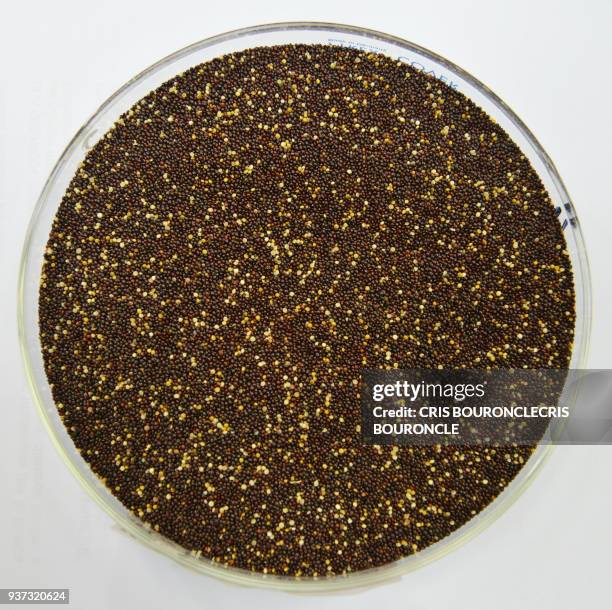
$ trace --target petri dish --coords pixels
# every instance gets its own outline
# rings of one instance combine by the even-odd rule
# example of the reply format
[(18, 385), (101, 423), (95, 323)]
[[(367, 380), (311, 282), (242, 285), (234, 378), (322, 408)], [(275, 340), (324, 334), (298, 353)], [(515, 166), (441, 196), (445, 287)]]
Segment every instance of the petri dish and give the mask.
[(489, 506), (449, 536), (417, 553), (376, 568), (332, 577), (290, 577), (251, 572), (222, 565), (209, 559), (198, 557), (149, 528), (122, 505), (95, 475), (76, 449), (59, 416), (53, 400), (44, 369), (38, 329), (38, 291), (44, 252), (54, 216), (64, 193), (87, 152), (133, 104), (166, 81), (189, 68), (225, 54), (256, 47), (295, 43), (335, 45), (384, 54), (426, 73), (464, 94), (485, 111), (504, 129), (531, 163), (547, 190), (563, 230), (573, 268), (576, 304), (576, 320), (570, 368), (584, 368), (587, 356), (591, 324), (591, 281), (584, 240), (573, 204), (561, 179), (550, 158), (527, 127), (501, 99), (475, 78), (453, 63), (426, 49), (396, 37), (367, 29), (338, 24), (311, 22), (290, 22), (255, 26), (226, 33), (203, 40), (178, 51), (154, 64), (129, 81), (110, 97), (80, 129), (67, 146), (47, 180), (34, 210), (26, 235), (20, 267), (18, 290), (18, 326), (21, 349), (30, 388), (41, 419), (53, 443), (69, 469), (88, 493), (125, 531), (145, 545), (192, 569), (236, 584), (297, 592), (320, 592), (366, 587), (400, 576), (432, 562), (464, 544), (490, 525), (517, 500), (536, 477), (552, 451), (552, 446), (538, 446), (517, 476)]

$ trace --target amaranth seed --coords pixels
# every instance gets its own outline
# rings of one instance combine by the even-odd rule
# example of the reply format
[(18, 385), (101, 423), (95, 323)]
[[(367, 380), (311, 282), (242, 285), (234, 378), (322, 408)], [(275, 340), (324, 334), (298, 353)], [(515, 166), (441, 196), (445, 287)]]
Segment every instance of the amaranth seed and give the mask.
[(293, 575), (339, 574), (378, 566), (416, 552), (447, 536), (485, 508), (521, 470), (533, 449), (365, 447), (360, 440), (359, 385), (362, 368), (566, 367), (570, 359), (575, 319), (573, 277), (564, 239), (551, 202), (534, 169), (504, 131), (461, 93), (393, 59), (339, 47), (298, 45), (251, 49), (196, 66), (159, 87), (127, 111), (87, 155), (62, 199), (48, 242), (40, 290), (40, 333), (46, 371), (61, 418), (84, 459), (128, 509), (162, 534), (202, 557), (254, 571)]

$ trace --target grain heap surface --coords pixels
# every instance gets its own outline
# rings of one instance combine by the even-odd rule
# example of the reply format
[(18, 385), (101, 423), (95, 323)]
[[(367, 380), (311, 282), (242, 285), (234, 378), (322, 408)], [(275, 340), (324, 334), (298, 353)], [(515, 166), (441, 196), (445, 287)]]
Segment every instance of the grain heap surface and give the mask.
[(419, 551), (451, 533), (486, 507), (523, 467), (533, 448), (425, 448), (365, 446), (360, 436), (359, 383), (363, 368), (566, 367), (570, 360), (574, 323), (573, 276), (562, 232), (548, 195), (533, 168), (501, 128), (459, 92), (393, 59), (339, 47), (298, 45), (253, 49), (219, 58), (178, 75), (138, 102), (89, 152), (63, 198), (47, 246), (40, 290), (40, 333), (47, 375), (63, 422), (85, 460), (126, 507), (160, 533), (202, 557), (249, 570), (292, 575), (340, 574), (380, 565)]

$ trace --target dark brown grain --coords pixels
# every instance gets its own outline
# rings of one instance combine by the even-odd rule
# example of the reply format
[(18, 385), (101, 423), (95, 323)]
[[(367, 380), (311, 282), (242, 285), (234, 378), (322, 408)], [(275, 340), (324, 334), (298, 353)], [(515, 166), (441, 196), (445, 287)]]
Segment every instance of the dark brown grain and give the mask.
[(556, 213), (537, 174), (505, 132), (462, 94), (404, 64), (379, 55), (336, 47), (299, 45), (252, 49), (195, 67), (158, 88), (130, 109), (88, 154), (64, 196), (48, 242), (40, 292), (40, 330), (47, 375), (62, 419), (84, 459), (127, 508), (163, 535), (203, 557), (250, 570), (293, 575), (339, 574), (378, 566), (416, 552), (440, 540), (482, 511), (520, 471), (533, 449), (371, 447), (360, 440), (359, 382), (362, 368), (561, 367), (569, 365), (574, 327), (574, 293), (570, 262)]

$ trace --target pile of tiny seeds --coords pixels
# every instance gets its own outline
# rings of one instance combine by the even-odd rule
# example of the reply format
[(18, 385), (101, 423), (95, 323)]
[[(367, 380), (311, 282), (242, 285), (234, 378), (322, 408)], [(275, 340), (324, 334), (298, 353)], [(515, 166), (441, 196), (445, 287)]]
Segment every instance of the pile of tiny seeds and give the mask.
[(195, 67), (159, 87), (130, 109), (87, 155), (62, 200), (48, 241), (40, 291), (40, 334), (46, 369), (60, 415), (78, 450), (115, 496), (144, 523), (202, 558), (258, 572), (305, 576), (342, 574), (385, 564), (416, 552), (447, 536), (485, 508), (520, 471), (534, 448), (378, 447), (361, 443), (359, 388), (363, 368), (566, 367), (570, 358), (575, 317), (572, 269), (556, 213), (535, 171), (504, 131), (465, 96), (431, 77), (381, 55), (325, 45), (290, 45), (246, 50)]

